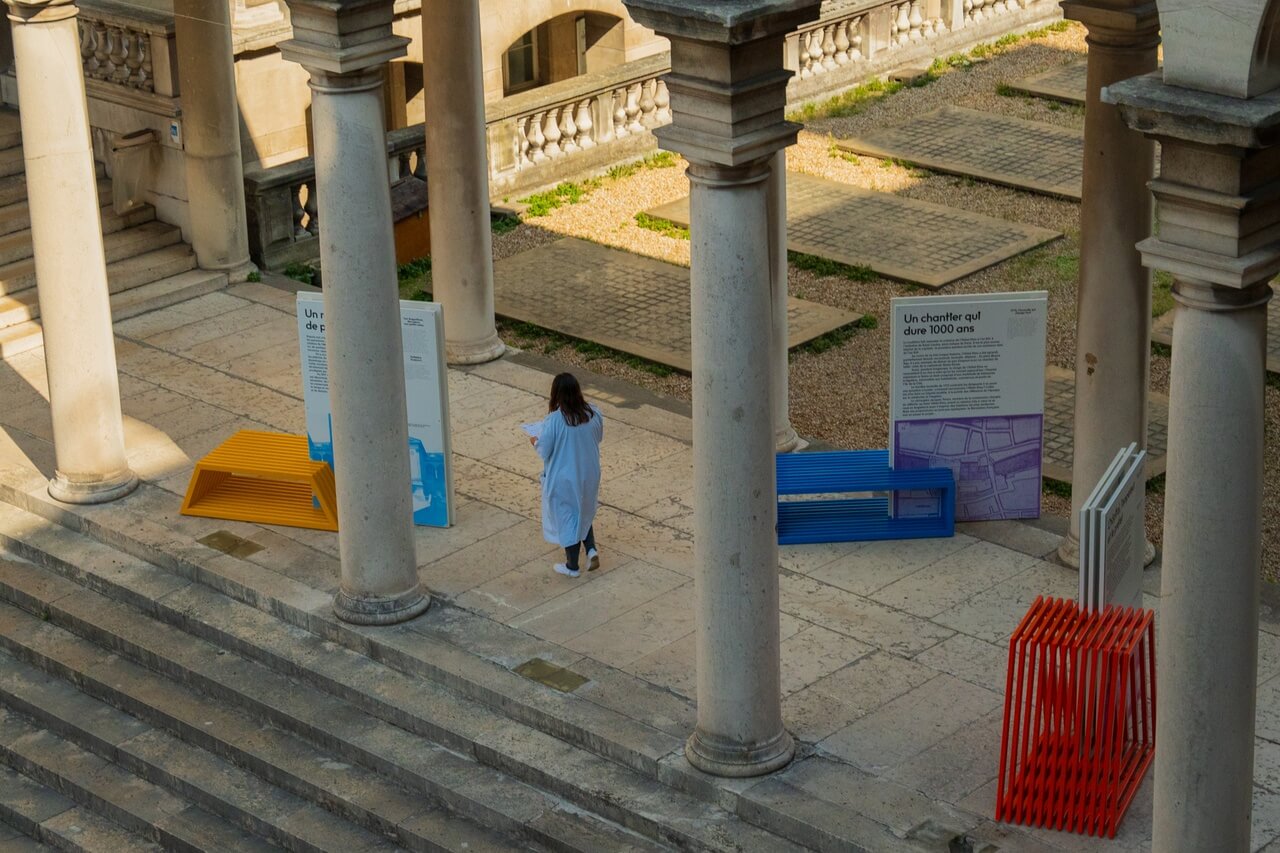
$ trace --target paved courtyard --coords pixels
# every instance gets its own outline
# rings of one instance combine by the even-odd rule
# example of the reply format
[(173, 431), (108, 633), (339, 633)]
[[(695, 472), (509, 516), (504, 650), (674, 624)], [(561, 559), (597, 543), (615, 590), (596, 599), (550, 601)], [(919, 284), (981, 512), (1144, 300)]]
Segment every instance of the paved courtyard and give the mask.
[[(527, 322), (576, 338), (593, 342), (687, 371), (692, 367), (689, 269), (571, 237), (495, 262), (495, 310), (498, 315)], [(793, 347), (858, 320), (860, 315), (792, 297), (788, 301), (789, 344)]]
[[(938, 288), (1061, 236), (1058, 232), (938, 205), (792, 172), (787, 175), (788, 249), (852, 265), (868, 267), (881, 275), (934, 288)], [(689, 226), (689, 197), (647, 210), (648, 215)]]
[(935, 171), (972, 177), (990, 182), (1074, 200), (1081, 198), (1083, 136), (1081, 131), (959, 107), (948, 106), (898, 125), (870, 130), (854, 137), (837, 140), (839, 147), (857, 154), (905, 162)]
[(1080, 105), (1084, 104), (1086, 95), (1087, 62), (1072, 62), (1009, 84), (1009, 88), (1018, 93)]
[[(729, 785), (803, 791), (815, 810), (882, 829), (920, 849), (943, 849), (957, 831), (1009, 851), (1148, 850), (1152, 786), (1146, 782), (1114, 842), (991, 823), (1004, 679), (1005, 641), (1035, 595), (1074, 596), (1077, 575), (1047, 560), (1057, 536), (1029, 523), (968, 525), (952, 539), (783, 547), (780, 570), (784, 709), (789, 727), (803, 743), (800, 760), (775, 777)], [(518, 355), (449, 375), (459, 520), (451, 530), (416, 529), (420, 573), (442, 603), (396, 635), (406, 654), (442, 635), (476, 655), (531, 678), (534, 689), (564, 695), (579, 707), (606, 707), (677, 736), (692, 726), (695, 694), (690, 421), (681, 406), (622, 384), (587, 378), (587, 391), (606, 413), (602, 498), (596, 529), (602, 552), (601, 570), (571, 581), (550, 571), (557, 549), (541, 540), (537, 459), (517, 427), (544, 412), (550, 375)], [(147, 482), (136, 494), (106, 507), (75, 510), (120, 538), (142, 537), (268, 596), (303, 602), (314, 620), (332, 620), (326, 605), (339, 580), (336, 534), (181, 517), (177, 510), (194, 460), (239, 428), (264, 428), (298, 433), (304, 429), (292, 292), (250, 283), (120, 323), (117, 341), (131, 462)], [(0, 365), (0, 491), (8, 500), (41, 501), (52, 460), (42, 350)], [(1255, 850), (1280, 837), (1280, 618), (1267, 609), (1261, 631), (1254, 828)], [(1147, 572), (1145, 602), (1157, 607), (1158, 569)]]

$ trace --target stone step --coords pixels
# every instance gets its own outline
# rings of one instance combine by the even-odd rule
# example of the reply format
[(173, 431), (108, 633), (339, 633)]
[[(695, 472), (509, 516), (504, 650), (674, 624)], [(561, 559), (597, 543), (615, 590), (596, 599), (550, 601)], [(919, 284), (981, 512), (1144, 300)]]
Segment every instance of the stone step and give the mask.
[[(136, 756), (171, 755), (166, 735), (100, 703), (92, 703), (68, 685), (65, 691), (49, 690), (37, 694), (58, 710), (36, 718), (14, 710), (26, 700), (5, 692), (0, 710), (0, 759), (12, 769), (51, 788), (82, 807), (167, 850), (269, 853), (281, 847), (207, 810), (186, 797), (131, 772), (127, 765), (146, 762)], [(56, 680), (6, 656), (0, 657), (7, 684), (57, 684)], [(48, 727), (46, 718), (51, 716), (55, 721), (74, 716), (95, 750)], [(306, 835), (286, 836), (286, 843), (307, 845)], [(287, 815), (291, 803), (266, 801)], [(182, 754), (174, 753), (167, 764), (176, 767), (182, 765)]]
[[(100, 209), (103, 235), (108, 235), (138, 226), (155, 220), (155, 209), (149, 205), (143, 205), (124, 214), (116, 214), (109, 204)], [(33, 249), (30, 228), (20, 230), (0, 235), (0, 267), (31, 258), (33, 254)]]
[[(117, 282), (123, 267), (111, 268), (116, 264), (181, 242), (181, 230), (175, 226), (157, 221), (145, 221), (141, 224), (107, 233), (104, 237), (104, 254), (108, 268), (108, 278), (113, 291), (136, 285)], [(36, 271), (34, 258), (29, 255), (24, 259), (0, 266), (0, 295), (12, 296), (36, 287)]]
[(0, 147), (0, 177), (6, 177), (23, 173), (25, 169), (23, 150), (20, 145)]
[(21, 131), (19, 114), (16, 109), (9, 107), (0, 108), (0, 149), (6, 149), (21, 145)]
[[(30, 226), (30, 218), (25, 193), (20, 199), (0, 205), (0, 236), (16, 231), (27, 230)], [(111, 204), (111, 182), (109, 178), (99, 177), (96, 186), (96, 191), (100, 206), (106, 206)]]
[[(174, 496), (145, 483), (132, 499), (88, 511), (69, 512), (37, 490), (17, 489), (0, 482), (0, 497), (19, 509), (13, 517), (0, 510), (0, 531), (19, 531), (0, 541), (55, 571), (152, 612), (148, 590), (121, 583), (113, 561), (131, 559), (152, 574), (157, 566), (179, 579), (194, 580), (224, 595), (223, 602), (244, 604), (269, 615), (276, 625), (311, 633), (325, 651), (305, 656), (296, 666), (296, 677), (332, 681), (313, 666), (341, 647), (374, 660), (415, 681), (441, 685), (515, 722), (631, 768), (644, 777), (721, 808), (771, 832), (813, 849), (892, 851), (907, 849), (900, 830), (857, 814), (847, 817), (838, 809), (814, 808), (812, 797), (785, 784), (773, 789), (709, 777), (691, 768), (683, 757), (683, 733), (690, 725), (687, 703), (632, 676), (600, 665), (589, 666), (591, 699), (545, 687), (510, 671), (511, 662), (537, 655), (546, 644), (442, 602), (412, 624), (371, 631), (346, 625), (331, 618), (329, 597), (269, 568), (273, 562), (304, 558), (285, 549), (268, 559), (252, 563), (227, 558), (215, 551), (172, 543), (191, 542), (193, 523), (177, 516)], [(230, 632), (184, 619), (175, 623), (192, 630), (211, 631), (218, 642), (236, 643)], [(242, 654), (272, 657), (278, 650), (264, 649), (252, 635), (243, 642)], [(889, 782), (872, 784), (886, 789), (871, 796), (893, 799), (903, 794)], [(271, 666), (294, 666), (282, 654)]]
[[(187, 244), (173, 243), (162, 248), (125, 258), (108, 265), (107, 270), (110, 294), (119, 293), (194, 269), (196, 264), (194, 253)], [(40, 311), (36, 287), (32, 287), (12, 295), (0, 296), (0, 329), (38, 318)]]
[[(112, 294), (110, 300), (112, 317), (115, 322), (175, 304), (223, 288), (228, 284), (226, 274), (197, 269), (191, 269), (156, 281)], [(39, 320), (32, 320), (0, 329), (0, 361), (43, 345), (42, 331)]]
[[(0, 178), (0, 206), (27, 201), (27, 185), (25, 173), (19, 173)], [(104, 164), (95, 161), (95, 173), (99, 179), (107, 178)]]
[[(454, 780), (436, 778), (442, 768), (406, 759), (422, 750), (423, 738), (466, 755), (652, 839), (689, 849), (798, 851), (801, 847), (743, 821), (714, 803), (684, 794), (633, 770), (521, 724), (430, 681), (401, 673), (365, 656), (333, 645), (196, 583), (173, 591), (174, 576), (162, 575), (171, 592), (158, 601), (157, 567), (128, 558), (70, 531), (21, 519), (16, 509), (0, 508), (0, 525), (6, 545), (20, 555), (117, 600), (112, 604), (94, 593), (68, 593), (50, 602), (42, 599), (41, 587), (57, 585), (15, 569), (0, 577), (0, 597), (47, 616), (51, 622), (139, 661), (174, 679), (180, 679), (286, 729), (338, 751), (343, 760), (395, 773), (427, 790), (456, 791)], [(222, 669), (224, 655), (174, 652), (182, 642), (196, 649), (196, 635), (258, 663), (238, 662), (233, 677)], [(370, 742), (360, 733), (349, 735), (330, 721), (352, 717), (389, 721), (379, 740)], [(313, 683), (260, 696), (250, 686), (283, 676)], [(168, 625), (138, 619), (135, 605)], [(459, 808), (477, 808), (473, 802), (449, 803)]]
[(81, 806), (52, 788), (21, 774), (4, 764), (0, 764), (0, 823), (11, 827), (31, 842), (32, 847), (17, 839), (0, 840), (0, 851), (53, 850), (71, 853), (119, 853), (123, 851), (142, 853), (160, 853), (160, 847)]

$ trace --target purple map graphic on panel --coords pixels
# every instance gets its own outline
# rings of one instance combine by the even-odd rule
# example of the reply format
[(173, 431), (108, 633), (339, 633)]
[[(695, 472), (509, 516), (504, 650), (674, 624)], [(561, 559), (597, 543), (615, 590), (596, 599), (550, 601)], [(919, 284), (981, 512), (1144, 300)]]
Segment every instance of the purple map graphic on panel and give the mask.
[[(949, 467), (954, 471), (957, 485), (956, 520), (1035, 519), (1040, 513), (1042, 432), (1043, 417), (1038, 414), (1003, 417), (948, 418), (897, 422), (893, 469)], [(938, 512), (937, 494), (905, 492), (897, 495), (894, 514), (899, 517), (931, 516)]]

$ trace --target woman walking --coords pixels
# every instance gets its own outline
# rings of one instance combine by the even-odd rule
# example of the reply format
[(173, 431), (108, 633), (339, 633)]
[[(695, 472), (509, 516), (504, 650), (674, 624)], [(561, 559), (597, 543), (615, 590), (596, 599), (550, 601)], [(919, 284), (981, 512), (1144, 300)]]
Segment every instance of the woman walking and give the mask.
[(561, 373), (553, 378), (548, 414), (542, 422), (539, 435), (531, 440), (545, 464), (542, 479), (542, 512), (544, 536), (548, 542), (565, 547), (566, 562), (555, 564), (554, 571), (570, 577), (579, 577), (580, 550), (585, 546), (588, 572), (599, 567), (599, 557), (594, 538), (593, 521), (597, 509), (600, 478), (599, 445), (603, 436), (603, 420), (599, 410), (585, 401), (579, 383), (571, 373)]

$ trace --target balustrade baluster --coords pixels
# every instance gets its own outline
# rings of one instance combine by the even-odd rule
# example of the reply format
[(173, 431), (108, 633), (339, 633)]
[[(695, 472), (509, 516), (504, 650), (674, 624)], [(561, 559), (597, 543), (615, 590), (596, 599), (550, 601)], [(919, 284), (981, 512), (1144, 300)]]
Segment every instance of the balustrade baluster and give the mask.
[(904, 46), (909, 43), (910, 39), (911, 24), (909, 13), (909, 2), (904, 2), (897, 7), (897, 16), (896, 20), (897, 32), (896, 36), (899, 46)]
[(822, 62), (823, 54), (822, 39), (822, 28), (813, 30), (809, 32), (809, 55), (811, 63), (811, 68), (814, 75), (822, 74), (826, 70)]
[(645, 127), (650, 128), (654, 126), (656, 105), (654, 95), (654, 91), (657, 81), (652, 79), (641, 82), (640, 115), (641, 124)]
[(77, 19), (81, 45), (82, 66), (87, 77), (93, 77), (97, 68), (97, 60), (94, 54), (94, 39), (92, 22), (81, 17)]
[(808, 79), (814, 75), (812, 67), (812, 60), (809, 54), (809, 42), (811, 33), (807, 32), (802, 32), (797, 35), (797, 44), (798, 76), (802, 79)]
[(531, 118), (527, 135), (530, 148), (530, 161), (536, 164), (543, 162), (549, 158), (546, 152), (546, 139), (542, 129), (545, 117), (545, 112), (538, 112)]
[(849, 23), (850, 45), (850, 57), (851, 61), (859, 61), (863, 59), (864, 55), (862, 50), (863, 42), (863, 17), (859, 16)]
[(658, 78), (655, 96), (655, 102), (657, 106), (655, 116), (656, 122), (659, 126), (669, 124), (672, 120), (672, 115), (670, 109), (670, 94), (664, 79)]
[(922, 40), (923, 36), (922, 28), (924, 20), (921, 13), (920, 0), (911, 0), (910, 4), (909, 19), (909, 39), (914, 42)]
[(319, 236), (320, 230), (320, 223), (318, 213), (317, 184), (314, 177), (306, 181), (307, 197), (303, 206), (308, 218), (306, 229), (311, 235)]
[(139, 50), (140, 62), (137, 87), (143, 91), (154, 92), (154, 78), (152, 61), (151, 38), (149, 34), (143, 33), (139, 37)]
[(835, 56), (837, 49), (834, 38), (835, 24), (829, 24), (822, 27), (820, 31), (822, 34), (821, 39), (822, 61), (823, 68), (828, 71), (835, 70), (838, 66)]
[(104, 23), (100, 21), (93, 21), (94, 37), (95, 79), (106, 79), (110, 73), (110, 46), (109, 41), (110, 35)]
[(596, 142), (593, 135), (594, 123), (592, 116), (592, 98), (587, 98), (578, 103), (576, 122), (578, 130), (577, 144), (579, 148), (584, 150), (595, 146)]
[(293, 206), (292, 211), (294, 230), (294, 241), (308, 237), (309, 233), (305, 225), (306, 212), (303, 202), (303, 197), (306, 191), (306, 183), (290, 187), (290, 198)]
[(553, 108), (546, 113), (546, 118), (543, 129), (543, 135), (546, 141), (544, 146), (544, 150), (548, 157), (553, 158), (563, 155), (560, 145), (561, 134), (558, 124), (558, 109)]
[(833, 40), (835, 48), (834, 59), (837, 65), (846, 65), (850, 60), (849, 50), (850, 44), (848, 32), (849, 22), (845, 21), (841, 21), (834, 25), (834, 33)]
[(427, 179), (427, 168), (424, 143), (422, 147), (416, 148), (413, 152), (413, 169), (412, 174), (417, 178), (425, 182)]
[(644, 127), (640, 121), (641, 109), (639, 103), (641, 84), (635, 83), (628, 87), (625, 109), (628, 129), (631, 133), (643, 133)]
[(132, 88), (140, 88), (142, 81), (141, 69), (142, 63), (142, 43), (146, 38), (145, 34), (135, 31), (128, 31), (129, 39), (125, 59), (127, 74), (124, 84)]
[(629, 131), (627, 125), (627, 117), (625, 109), (626, 90), (619, 88), (613, 94), (613, 116), (614, 134), (615, 138), (622, 138), (628, 135)]
[(111, 83), (124, 84), (127, 79), (129, 71), (125, 62), (128, 51), (129, 33), (121, 27), (111, 27), (112, 39), (110, 60), (112, 67), (110, 77)]
[(579, 150), (576, 140), (577, 134), (577, 127), (573, 115), (575, 111), (575, 105), (571, 103), (560, 107), (561, 149), (567, 155)]

